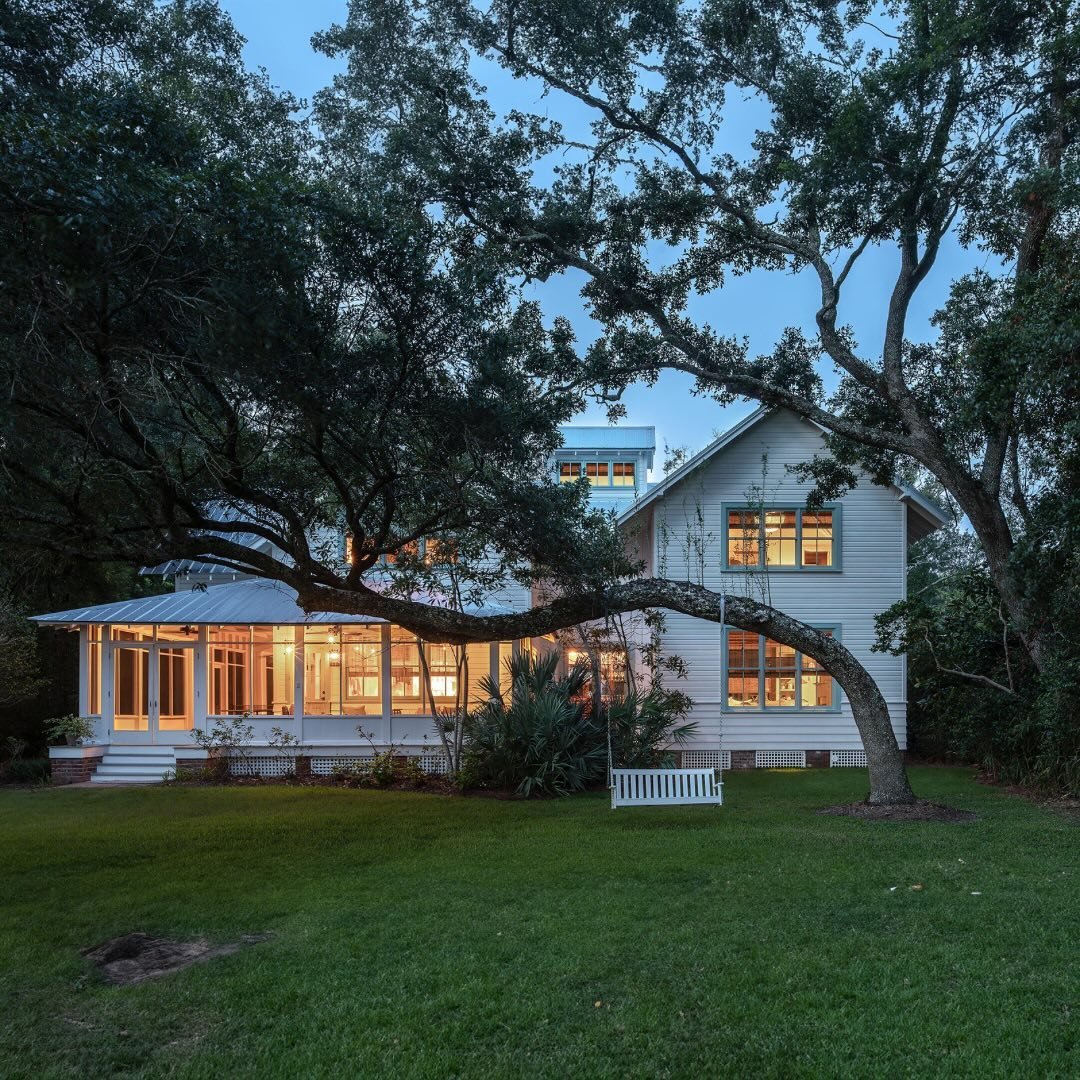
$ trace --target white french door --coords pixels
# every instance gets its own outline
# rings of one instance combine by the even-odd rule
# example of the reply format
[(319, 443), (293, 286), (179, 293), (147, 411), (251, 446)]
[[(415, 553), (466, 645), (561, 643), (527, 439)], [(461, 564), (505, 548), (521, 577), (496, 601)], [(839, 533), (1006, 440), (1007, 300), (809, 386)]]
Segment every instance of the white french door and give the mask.
[(115, 642), (114, 647), (113, 693), (114, 711), (112, 730), (113, 742), (176, 744), (190, 742), (194, 720), (194, 672), (195, 650), (193, 643), (139, 643)]

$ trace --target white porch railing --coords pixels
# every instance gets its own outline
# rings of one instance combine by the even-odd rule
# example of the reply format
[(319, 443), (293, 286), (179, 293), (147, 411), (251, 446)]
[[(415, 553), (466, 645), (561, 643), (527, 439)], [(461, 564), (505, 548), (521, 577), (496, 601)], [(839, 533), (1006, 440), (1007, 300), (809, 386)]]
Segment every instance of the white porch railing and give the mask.
[(722, 786), (719, 770), (708, 768), (689, 769), (613, 769), (611, 775), (612, 809), (622, 806), (709, 804), (722, 805)]

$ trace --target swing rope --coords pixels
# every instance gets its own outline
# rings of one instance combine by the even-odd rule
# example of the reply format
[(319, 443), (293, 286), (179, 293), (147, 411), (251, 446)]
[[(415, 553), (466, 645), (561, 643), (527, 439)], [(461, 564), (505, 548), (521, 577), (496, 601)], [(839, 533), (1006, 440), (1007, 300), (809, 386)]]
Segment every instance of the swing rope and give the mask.
[[(614, 789), (614, 772), (610, 710), (609, 706), (605, 719), (607, 750), (607, 761), (608, 789)], [(726, 594), (722, 593), (720, 607), (720, 624), (722, 631), (726, 623)], [(720, 739), (721, 755), (722, 751), (723, 730), (721, 717)]]

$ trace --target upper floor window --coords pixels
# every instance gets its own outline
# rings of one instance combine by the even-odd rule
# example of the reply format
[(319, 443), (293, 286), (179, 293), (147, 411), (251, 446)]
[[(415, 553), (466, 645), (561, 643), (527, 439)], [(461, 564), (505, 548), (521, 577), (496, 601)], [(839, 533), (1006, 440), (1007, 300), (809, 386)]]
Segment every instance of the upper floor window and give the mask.
[(610, 471), (608, 462), (587, 462), (585, 465), (585, 475), (591, 485), (598, 486), (610, 486)]
[(759, 509), (755, 508), (737, 508), (726, 511), (726, 566), (731, 567), (783, 567), (805, 569), (835, 567), (838, 563), (838, 510), (826, 509), (813, 512), (798, 508)]
[(584, 477), (592, 486), (632, 488), (636, 487), (636, 464), (632, 461), (559, 461), (558, 466), (558, 478), (561, 483), (572, 483)]
[[(835, 705), (836, 699), (832, 677), (825, 672), (817, 662), (792, 648), (754, 633), (731, 629), (727, 632), (726, 699), (728, 708), (765, 709), (828, 709)], [(834, 630), (824, 630), (830, 637)]]

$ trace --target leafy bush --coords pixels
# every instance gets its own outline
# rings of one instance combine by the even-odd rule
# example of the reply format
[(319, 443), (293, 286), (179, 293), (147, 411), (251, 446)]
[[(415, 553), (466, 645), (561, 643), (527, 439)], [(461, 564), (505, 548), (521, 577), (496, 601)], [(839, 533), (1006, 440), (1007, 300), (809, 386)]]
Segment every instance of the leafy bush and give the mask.
[(51, 775), (50, 761), (46, 758), (17, 758), (8, 762), (3, 769), (3, 778), (6, 782), (16, 784), (34, 784), (47, 783)]
[(622, 700), (613, 702), (608, 707), (607, 721), (611, 729), (612, 756), (616, 766), (626, 768), (671, 768), (675, 765), (673, 747), (684, 744), (696, 734), (697, 722), (683, 722), (693, 704), (685, 694), (654, 687), (642, 694), (632, 691)]
[(555, 678), (558, 654), (535, 660), (527, 654), (511, 660), (507, 665), (511, 688), (508, 704), (499, 696), (499, 688), (489, 679), (482, 680), (482, 691), (489, 700), (467, 720), (463, 779), (470, 785), (513, 790), (526, 797), (539, 794), (563, 795), (582, 789), (604, 777), (606, 762), (606, 742), (602, 726), (591, 717), (587, 702), (581, 700), (589, 675), (584, 667), (576, 668), (565, 678)]
[(222, 779), (222, 769), (208, 766), (201, 767), (178, 766), (167, 782), (183, 783), (200, 782), (210, 782)]
[(94, 721), (87, 717), (83, 717), (73, 714), (68, 714), (63, 716), (50, 719), (45, 722), (45, 732), (49, 742), (67, 742), (76, 744), (92, 737), (94, 733)]
[(254, 726), (245, 723), (245, 717), (217, 718), (209, 731), (196, 728), (191, 731), (195, 742), (208, 753), (207, 769), (218, 779), (226, 779), (230, 774), (230, 760), (235, 758), (244, 759), (249, 756), (249, 747), (254, 737)]

